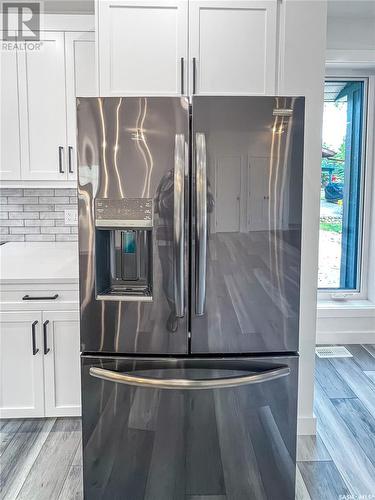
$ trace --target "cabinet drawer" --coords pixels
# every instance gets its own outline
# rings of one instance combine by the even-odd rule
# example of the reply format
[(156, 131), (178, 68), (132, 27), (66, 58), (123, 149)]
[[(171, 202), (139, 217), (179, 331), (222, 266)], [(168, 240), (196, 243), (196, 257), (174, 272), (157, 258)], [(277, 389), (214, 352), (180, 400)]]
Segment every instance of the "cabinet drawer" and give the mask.
[(13, 302), (17, 302), (25, 304), (35, 304), (35, 305), (43, 303), (54, 304), (61, 302), (78, 302), (79, 298), (78, 290), (71, 289), (69, 290), (55, 288), (37, 289), (25, 289), (21, 290), (2, 290), (0, 293), (0, 302), (4, 303)]

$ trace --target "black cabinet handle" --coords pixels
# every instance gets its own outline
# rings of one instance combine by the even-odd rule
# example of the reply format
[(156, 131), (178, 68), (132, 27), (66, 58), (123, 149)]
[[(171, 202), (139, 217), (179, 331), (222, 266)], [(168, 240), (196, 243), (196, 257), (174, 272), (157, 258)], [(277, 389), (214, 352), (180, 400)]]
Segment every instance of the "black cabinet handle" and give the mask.
[(22, 300), (26, 301), (35, 300), (55, 300), (57, 299), (59, 295), (57, 294), (56, 294), (52, 296), (32, 296), (26, 295), (22, 297)]
[(39, 351), (38, 347), (37, 349), (36, 346), (36, 328), (35, 328), (38, 323), (38, 321), (37, 320), (32, 323), (32, 345), (33, 355), (36, 355)]
[(196, 59), (194, 56), (192, 60), (193, 66), (193, 86), (192, 93), (195, 94), (196, 92)]
[(49, 320), (46, 320), (43, 324), (43, 328), (44, 346), (44, 353), (46, 356), (50, 350), (47, 345), (47, 325), (49, 324)]
[(72, 158), (73, 148), (72, 146), (68, 146), (68, 169), (69, 173), (74, 173), (73, 171), (73, 167)]
[(180, 73), (181, 81), (181, 95), (184, 95), (184, 59), (182, 56), (180, 61), (181, 67), (181, 75)]
[(59, 156), (59, 172), (63, 174), (64, 173), (63, 162), (63, 150), (64, 150), (63, 146), (59, 146), (58, 150)]

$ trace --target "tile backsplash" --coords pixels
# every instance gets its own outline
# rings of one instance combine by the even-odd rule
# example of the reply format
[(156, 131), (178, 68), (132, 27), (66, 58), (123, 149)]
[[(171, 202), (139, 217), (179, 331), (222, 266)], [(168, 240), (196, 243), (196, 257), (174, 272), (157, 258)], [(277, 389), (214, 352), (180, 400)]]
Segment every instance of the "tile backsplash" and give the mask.
[(0, 241), (78, 241), (78, 225), (66, 225), (64, 210), (77, 210), (77, 189), (27, 188), (0, 188)]

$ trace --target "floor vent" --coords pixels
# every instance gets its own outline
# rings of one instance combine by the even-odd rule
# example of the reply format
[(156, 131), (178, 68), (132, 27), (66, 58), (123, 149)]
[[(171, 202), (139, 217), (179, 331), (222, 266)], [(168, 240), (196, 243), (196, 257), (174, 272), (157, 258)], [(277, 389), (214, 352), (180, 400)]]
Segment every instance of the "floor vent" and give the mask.
[(319, 358), (336, 358), (353, 357), (353, 355), (343, 346), (321, 346), (316, 348), (316, 353)]

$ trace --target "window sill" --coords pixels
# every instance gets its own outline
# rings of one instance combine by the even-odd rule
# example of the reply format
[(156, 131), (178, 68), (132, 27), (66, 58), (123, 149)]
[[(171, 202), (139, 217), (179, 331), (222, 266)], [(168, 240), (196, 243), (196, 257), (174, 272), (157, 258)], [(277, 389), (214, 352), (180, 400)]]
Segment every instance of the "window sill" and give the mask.
[(345, 300), (341, 301), (335, 300), (318, 300), (317, 309), (317, 318), (332, 317), (375, 317), (375, 303), (369, 300), (355, 300)]

